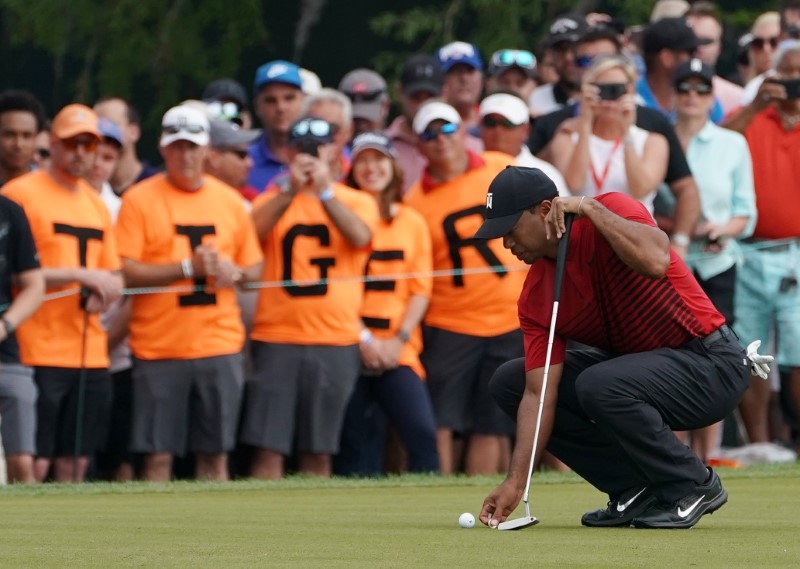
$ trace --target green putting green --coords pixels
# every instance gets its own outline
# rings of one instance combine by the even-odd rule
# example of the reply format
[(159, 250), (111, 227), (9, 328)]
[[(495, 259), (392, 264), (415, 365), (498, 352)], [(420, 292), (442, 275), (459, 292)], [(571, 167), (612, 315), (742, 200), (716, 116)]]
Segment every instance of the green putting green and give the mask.
[(471, 529), (458, 528), (458, 516), (467, 511), (477, 515), (485, 495), (501, 478), (407, 476), (375, 480), (319, 480), (295, 477), (273, 483), (250, 481), (224, 483), (179, 482), (161, 485), (125, 484), (50, 485), (0, 488), (0, 567), (107, 567), (111, 566), (228, 567), (504, 567), (622, 567), (672, 568), (695, 567), (797, 567), (800, 563), (800, 540), (797, 535), (800, 512), (800, 464), (719, 471), (730, 496), (728, 504), (690, 530), (589, 529), (579, 525), (582, 512), (604, 506), (607, 498), (573, 475), (535, 474), (531, 494), (532, 513), (541, 519), (540, 525), (515, 532), (501, 532), (478, 525)]

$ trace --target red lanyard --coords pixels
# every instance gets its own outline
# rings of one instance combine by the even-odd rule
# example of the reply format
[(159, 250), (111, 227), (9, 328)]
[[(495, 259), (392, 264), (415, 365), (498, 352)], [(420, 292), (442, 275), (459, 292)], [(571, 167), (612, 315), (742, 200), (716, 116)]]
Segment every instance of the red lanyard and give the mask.
[(595, 185), (596, 185), (598, 194), (602, 194), (602, 189), (608, 175), (613, 156), (621, 144), (621, 137), (615, 141), (607, 160), (601, 176), (598, 175), (593, 165), (593, 163), (590, 158), (590, 169)]

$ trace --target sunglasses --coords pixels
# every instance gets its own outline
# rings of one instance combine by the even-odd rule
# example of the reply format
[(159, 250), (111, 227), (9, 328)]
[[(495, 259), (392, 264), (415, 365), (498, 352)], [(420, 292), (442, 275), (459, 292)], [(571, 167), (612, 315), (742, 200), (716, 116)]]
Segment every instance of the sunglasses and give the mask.
[(765, 38), (759, 37), (754, 37), (750, 44), (754, 49), (759, 50), (763, 50), (766, 44), (769, 43), (770, 47), (775, 50), (779, 44), (780, 39), (776, 35), (776, 37)]
[(704, 83), (698, 83), (680, 82), (675, 88), (677, 93), (682, 94), (687, 94), (691, 91), (695, 91), (699, 95), (706, 95), (711, 94), (712, 90), (712, 86)]
[(377, 100), (386, 95), (386, 91), (382, 90), (374, 90), (376, 91), (354, 92), (350, 92), (346, 93), (350, 100), (354, 103), (369, 102), (373, 102)]
[(51, 158), (50, 157), (50, 150), (47, 148), (39, 148), (35, 150), (36, 155), (42, 160)]
[(437, 138), (440, 134), (448, 137), (454, 134), (458, 128), (458, 124), (447, 122), (437, 128), (431, 127), (426, 128), (418, 137), (424, 142), (430, 142)]
[(75, 151), (78, 147), (82, 147), (87, 152), (91, 152), (95, 151), (98, 145), (98, 141), (95, 137), (87, 138), (76, 137), (74, 138), (65, 139), (61, 141), (62, 145), (69, 151)]
[(207, 103), (206, 103), (208, 111), (212, 117), (238, 123), (241, 124), (241, 108), (237, 103), (233, 102), (212, 101)]
[(575, 64), (578, 68), (582, 69), (586, 69), (591, 66), (595, 56), (585, 55), (581, 56), (576, 56), (575, 60)]
[(482, 126), (489, 128), (493, 128), (501, 126), (507, 129), (515, 128), (520, 125), (515, 124), (505, 117), (497, 118), (490, 116), (485, 116), (482, 120)]
[(229, 148), (222, 151), (233, 154), (239, 158), (239, 159), (243, 160), (247, 158), (249, 154), (248, 150), (244, 149), (237, 149)]
[(491, 63), (497, 67), (505, 67), (516, 66), (530, 70), (534, 69), (536, 65), (536, 58), (532, 53), (526, 50), (506, 49), (495, 52), (492, 56)]
[(191, 134), (199, 134), (207, 131), (207, 129), (202, 125), (194, 124), (179, 124), (177, 125), (166, 125), (162, 126), (162, 130), (163, 134), (171, 135), (176, 134), (180, 132), (187, 132)]
[(309, 119), (304, 119), (294, 125), (291, 130), (292, 137), (302, 137), (310, 134), (316, 137), (325, 137), (332, 136), (337, 132), (338, 128), (324, 120), (308, 118)]

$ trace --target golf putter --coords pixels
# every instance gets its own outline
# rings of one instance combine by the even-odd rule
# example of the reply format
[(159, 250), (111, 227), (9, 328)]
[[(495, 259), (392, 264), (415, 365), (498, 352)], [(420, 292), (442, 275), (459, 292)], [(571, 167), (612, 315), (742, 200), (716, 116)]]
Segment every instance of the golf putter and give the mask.
[(567, 253), (569, 244), (569, 240), (574, 214), (565, 213), (565, 231), (559, 243), (556, 262), (554, 298), (543, 379), (542, 390), (539, 403), (526, 485), (522, 500), (525, 506), (525, 517), (505, 521), (498, 524), (497, 529), (502, 530), (518, 530), (538, 524), (539, 519), (531, 515), (529, 500), (529, 494), (535, 458), (535, 452), (538, 445), (543, 407), (546, 394), (554, 336)]

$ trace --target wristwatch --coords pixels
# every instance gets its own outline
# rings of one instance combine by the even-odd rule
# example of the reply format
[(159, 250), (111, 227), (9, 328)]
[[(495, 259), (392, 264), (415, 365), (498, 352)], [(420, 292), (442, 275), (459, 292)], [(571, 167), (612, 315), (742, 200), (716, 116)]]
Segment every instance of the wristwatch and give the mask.
[(690, 243), (690, 238), (687, 234), (683, 233), (675, 233), (671, 236), (671, 240), (673, 244), (679, 247), (688, 247)]
[(5, 318), (0, 318), (0, 321), (4, 327), (6, 331), (6, 335), (9, 336), (14, 333), (15, 329), (14, 325), (7, 319)]
[(410, 339), (410, 334), (406, 331), (402, 329), (398, 329), (396, 335), (404, 344), (408, 342)]

